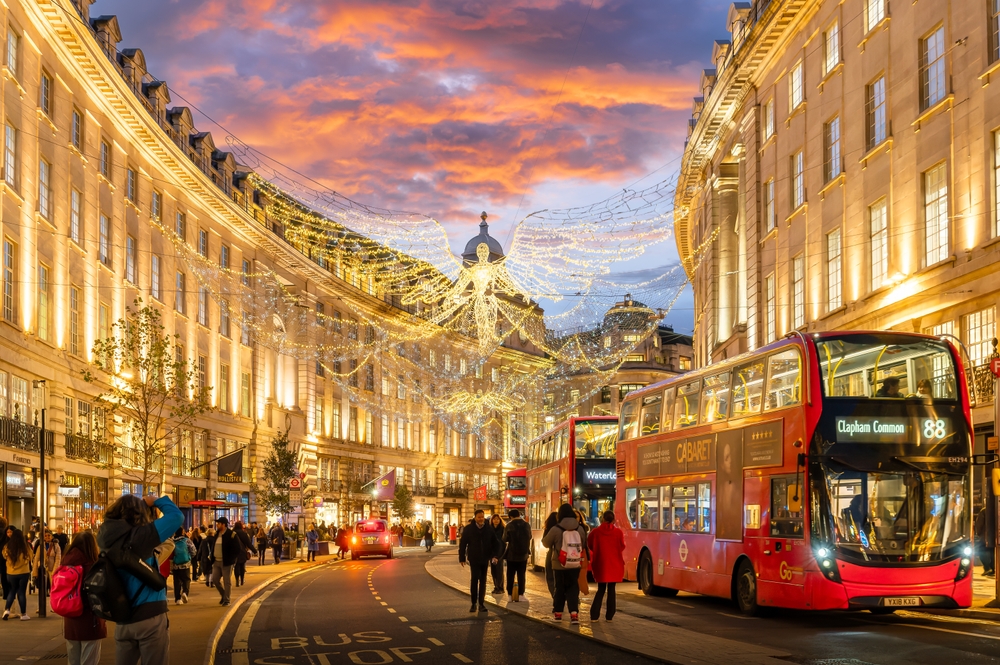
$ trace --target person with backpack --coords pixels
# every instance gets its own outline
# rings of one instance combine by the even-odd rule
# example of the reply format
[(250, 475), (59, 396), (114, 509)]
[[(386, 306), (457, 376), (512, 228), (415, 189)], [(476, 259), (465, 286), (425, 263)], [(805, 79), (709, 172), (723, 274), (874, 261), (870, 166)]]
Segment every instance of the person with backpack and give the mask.
[(285, 539), (285, 533), (279, 521), (272, 528), (269, 535), (270, 544), (272, 549), (275, 565), (280, 564), (281, 561), (282, 549)]
[[(546, 554), (544, 564), (544, 572), (547, 588), (551, 598), (555, 598), (555, 583), (552, 562), (553, 550), (550, 548), (546, 548)], [(557, 511), (552, 511), (543, 524), (543, 539), (558, 522), (559, 520)]]
[(579, 600), (580, 593), (579, 582), (581, 566), (585, 565), (587, 534), (577, 519), (573, 507), (569, 504), (562, 504), (557, 513), (559, 520), (543, 538), (542, 544), (553, 552), (552, 565), (555, 588), (553, 611), (554, 620), (561, 621), (564, 607), (568, 605), (572, 624), (578, 624)]
[(191, 569), (192, 563), (195, 559), (196, 551), (195, 547), (191, 540), (186, 536), (183, 528), (179, 528), (175, 533), (173, 538), (174, 544), (174, 549), (171, 559), (170, 571), (173, 577), (175, 605), (185, 604), (189, 602), (189, 597), (191, 586)]
[[(525, 591), (526, 575), (526, 570), (530, 552), (530, 547), (532, 535), (530, 527), (525, 520), (521, 517), (519, 509), (511, 509), (509, 513), (509, 519), (503, 531), (502, 540), (504, 547), (503, 557), (507, 563), (507, 577), (506, 592), (514, 602), (518, 602)], [(514, 595), (515, 575), (518, 594)]]
[(485, 612), (486, 579), (490, 564), (497, 563), (500, 555), (501, 545), (494, 528), (486, 524), (485, 513), (481, 508), (475, 511), (474, 520), (464, 530), (459, 542), (459, 562), (463, 568), (468, 561), (471, 575), (470, 586), (472, 602), (470, 613), (476, 611)]
[(625, 563), (623, 554), (625, 547), (624, 532), (615, 525), (615, 513), (609, 510), (603, 514), (603, 523), (589, 533), (587, 542), (590, 549), (592, 558), (591, 567), (594, 579), (599, 586), (591, 606), (590, 615), (592, 621), (598, 621), (605, 593), (607, 593), (606, 621), (611, 622), (616, 612), (616, 583), (623, 581)]
[(258, 559), (258, 565), (261, 566), (265, 565), (268, 542), (268, 536), (262, 525), (256, 528), (256, 551)]
[(67, 645), (67, 660), (70, 665), (98, 665), (101, 659), (102, 640), (107, 637), (106, 622), (94, 614), (84, 601), (82, 585), (99, 556), (97, 540), (91, 531), (83, 531), (75, 534), (62, 557), (61, 567), (53, 574), (52, 599), (53, 611), (64, 616), (64, 635)]
[[(128, 601), (129, 616), (117, 622), (114, 633), (117, 665), (166, 665), (169, 661), (169, 639), (167, 611), (166, 583), (157, 571), (158, 563), (153, 552), (183, 525), (183, 514), (168, 496), (142, 498), (128, 494), (120, 497), (105, 512), (105, 519), (97, 534), (98, 545), (103, 555), (116, 571)], [(152, 511), (154, 507), (160, 511), (160, 517), (154, 520)]]
[(211, 556), (209, 539), (214, 537), (215, 533), (214, 529), (209, 528), (205, 534), (197, 551), (196, 557), (199, 562), (200, 568), (204, 576), (206, 587), (212, 587), (212, 575)]
[(2, 620), (7, 621), (10, 615), (10, 611), (16, 597), (21, 611), (20, 619), (24, 621), (31, 618), (27, 611), (27, 603), (26, 594), (31, 568), (31, 559), (30, 548), (23, 532), (13, 527), (7, 527), (8, 542), (1, 551), (7, 570), (9, 588)]
[(242, 586), (245, 582), (246, 566), (251, 552), (257, 556), (257, 551), (253, 544), (251, 537), (245, 530), (242, 522), (236, 522), (233, 529), (239, 545), (238, 557), (234, 568), (235, 582), (237, 587)]

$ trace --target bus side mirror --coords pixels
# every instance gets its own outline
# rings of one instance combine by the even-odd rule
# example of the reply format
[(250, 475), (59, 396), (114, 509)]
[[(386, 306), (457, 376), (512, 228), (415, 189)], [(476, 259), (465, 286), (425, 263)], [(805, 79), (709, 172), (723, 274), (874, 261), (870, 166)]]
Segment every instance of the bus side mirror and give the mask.
[(991, 472), (992, 487), (994, 496), (1000, 497), (1000, 468), (994, 468)]

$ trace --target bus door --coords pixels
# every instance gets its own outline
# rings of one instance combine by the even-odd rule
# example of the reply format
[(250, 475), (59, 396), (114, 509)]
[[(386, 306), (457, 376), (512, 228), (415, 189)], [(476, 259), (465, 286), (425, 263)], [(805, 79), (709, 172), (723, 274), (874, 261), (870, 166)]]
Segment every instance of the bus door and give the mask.
[(782, 585), (786, 601), (788, 592), (801, 594), (804, 581), (804, 566), (808, 560), (809, 554), (805, 545), (803, 512), (805, 503), (803, 477), (791, 474), (771, 477), (770, 484), (767, 531), (764, 536), (760, 568), (757, 572), (760, 580)]

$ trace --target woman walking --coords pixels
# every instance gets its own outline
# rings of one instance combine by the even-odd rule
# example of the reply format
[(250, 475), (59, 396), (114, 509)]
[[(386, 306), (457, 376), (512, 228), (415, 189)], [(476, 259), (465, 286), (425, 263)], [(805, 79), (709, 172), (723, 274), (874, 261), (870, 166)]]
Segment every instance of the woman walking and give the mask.
[[(64, 637), (67, 643), (67, 658), (69, 665), (98, 665), (101, 659), (101, 641), (108, 636), (105, 621), (93, 614), (85, 604), (83, 613), (75, 617), (64, 617)], [(91, 531), (82, 531), (74, 536), (62, 558), (62, 564), (66, 566), (82, 566), (84, 580), (100, 554), (96, 539)]]
[(245, 583), (246, 566), (251, 552), (256, 556), (258, 553), (254, 546), (250, 536), (244, 528), (242, 522), (237, 522), (234, 526), (234, 534), (238, 541), (239, 549), (236, 563), (234, 567), (235, 581), (237, 587), (244, 585)]
[(346, 528), (341, 527), (338, 531), (337, 539), (338, 551), (338, 557), (342, 560), (349, 548), (349, 534)]
[(427, 520), (425, 529), (426, 528), (424, 536), (424, 544), (426, 548), (426, 552), (431, 552), (434, 544), (434, 540), (433, 527), (431, 522)]
[(262, 526), (258, 526), (255, 537), (256, 543), (258, 561), (258, 565), (261, 566), (265, 565), (268, 541), (268, 537), (266, 532)]
[(41, 579), (40, 575), (43, 552), (44, 556), (45, 575), (44, 596), (47, 600), (52, 586), (52, 576), (55, 570), (60, 565), (62, 553), (58, 542), (51, 531), (46, 529), (43, 534), (40, 542), (35, 551), (33, 561), (33, 570), (36, 577), (35, 587), (41, 589)]
[(307, 545), (307, 562), (312, 561), (316, 561), (316, 557), (319, 549), (319, 533), (314, 523), (306, 533)]
[(606, 621), (611, 622), (616, 612), (616, 583), (623, 581), (625, 564), (623, 554), (625, 547), (623, 531), (615, 525), (615, 515), (613, 511), (606, 511), (603, 515), (603, 523), (591, 531), (588, 537), (588, 545), (591, 551), (591, 569), (598, 588), (591, 606), (591, 621), (598, 621), (600, 614), (602, 602), (607, 592), (607, 600)]
[(581, 526), (571, 505), (562, 503), (558, 511), (559, 522), (543, 537), (542, 544), (555, 553), (552, 559), (552, 565), (555, 582), (555, 590), (553, 608), (554, 620), (561, 621), (564, 607), (568, 606), (570, 614), (571, 624), (578, 624), (580, 588), (579, 584), (581, 568), (586, 565), (587, 535), (585, 529)]
[[(496, 563), (490, 562), (490, 569), (494, 587), (491, 593), (503, 595), (504, 591), (504, 560), (502, 556), (497, 558)], [(489, 526), (493, 529), (497, 541), (501, 543), (505, 526), (502, 517), (498, 514), (494, 514), (490, 520)]]
[(206, 587), (212, 587), (212, 563), (211, 558), (213, 553), (211, 547), (214, 542), (215, 532), (213, 528), (209, 528), (198, 549), (197, 555), (202, 573), (203, 571)]
[(8, 541), (2, 552), (7, 568), (9, 589), (2, 620), (7, 621), (10, 615), (10, 611), (16, 596), (21, 612), (20, 620), (25, 621), (31, 618), (27, 611), (26, 593), (31, 569), (31, 558), (29, 546), (22, 531), (12, 527), (7, 528)]

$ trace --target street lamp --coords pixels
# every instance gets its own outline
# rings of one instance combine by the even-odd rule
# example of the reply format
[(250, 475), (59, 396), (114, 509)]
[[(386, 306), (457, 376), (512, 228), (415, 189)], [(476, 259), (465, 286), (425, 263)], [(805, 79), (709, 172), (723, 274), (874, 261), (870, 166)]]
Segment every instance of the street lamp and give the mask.
[(40, 537), (42, 542), (38, 545), (41, 549), (40, 561), (38, 573), (39, 581), (39, 616), (44, 619), (47, 615), (46, 600), (46, 586), (47, 578), (45, 568), (45, 548), (44, 533), (48, 527), (46, 505), (46, 493), (47, 489), (45, 481), (46, 474), (45, 465), (46, 443), (45, 439), (46, 427), (46, 403), (44, 389), (46, 381), (42, 380), (33, 380), (33, 388), (42, 390), (42, 403), (39, 436), (39, 476), (36, 489), (40, 500), (39, 507), (41, 518), (41, 530)]

